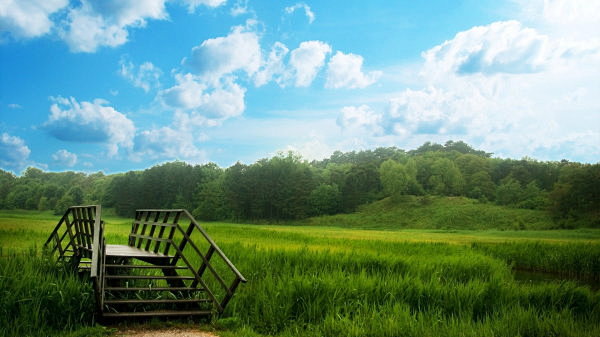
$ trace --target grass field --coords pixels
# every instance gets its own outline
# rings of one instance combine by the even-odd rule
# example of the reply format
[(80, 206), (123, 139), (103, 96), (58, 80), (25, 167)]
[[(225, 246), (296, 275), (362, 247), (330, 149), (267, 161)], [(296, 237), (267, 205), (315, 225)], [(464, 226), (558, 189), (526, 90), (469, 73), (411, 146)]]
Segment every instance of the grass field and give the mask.
[[(335, 226), (280, 226), (210, 223), (202, 224), (250, 282), (242, 285), (221, 319), (213, 323), (221, 336), (600, 336), (600, 291), (584, 282), (595, 284), (600, 280), (600, 230), (590, 229), (566, 230), (470, 230), (411, 229), (382, 226), (377, 230), (358, 229), (338, 221)], [(41, 246), (60, 217), (45, 212), (0, 211), (0, 294), (0, 336), (88, 335), (109, 333), (101, 327), (93, 328), (91, 287), (73, 275), (59, 271), (49, 263), (38, 258), (30, 247)], [(125, 244), (131, 220), (105, 215), (107, 242)], [(516, 279), (512, 271), (516, 268), (552, 274), (556, 280), (551, 282), (523, 282)]]
[(554, 229), (560, 226), (553, 222), (548, 212), (540, 210), (521, 209), (502, 206), (491, 203), (483, 203), (477, 200), (463, 197), (416, 196), (404, 196), (398, 202), (388, 198), (368, 204), (360, 206), (356, 213), (316, 217), (302, 221), (301, 224), (312, 225), (341, 226), (353, 228), (384, 229), (400, 229), (404, 228), (421, 229), (470, 229), (479, 230), (483, 229), (512, 230), (527, 230)]

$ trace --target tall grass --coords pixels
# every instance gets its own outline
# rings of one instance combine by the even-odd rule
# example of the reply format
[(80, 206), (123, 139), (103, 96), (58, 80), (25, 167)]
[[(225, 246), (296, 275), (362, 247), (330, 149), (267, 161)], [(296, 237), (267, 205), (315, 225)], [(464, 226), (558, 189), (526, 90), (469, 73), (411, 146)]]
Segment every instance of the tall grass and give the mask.
[(493, 244), (476, 242), (472, 244), (473, 248), (495, 257), (499, 258), (518, 269), (547, 272), (570, 277), (590, 279), (600, 281), (600, 245), (589, 243), (564, 243), (558, 244), (554, 243), (534, 242), (506, 242)]
[[(249, 278), (249, 283), (244, 286), (228, 308), (226, 315), (238, 318), (244, 327), (259, 334), (282, 336), (481, 336), (516, 336), (520, 335), (543, 336), (553, 335), (594, 336), (600, 332), (600, 296), (589, 289), (569, 282), (552, 284), (524, 285), (515, 282), (509, 268), (504, 262), (482, 254), (467, 247), (409, 243), (399, 244), (394, 254), (365, 254), (353, 253), (349, 242), (349, 252), (315, 251), (304, 249), (289, 251), (262, 249), (255, 246), (228, 245), (224, 248)], [(516, 319), (515, 311), (528, 319)], [(408, 251), (416, 254), (400, 254)]]
[(35, 249), (24, 252), (3, 252), (0, 258), (0, 336), (36, 336), (65, 335), (66, 332), (93, 325), (94, 321), (94, 294), (89, 280), (81, 279), (76, 273), (67, 271), (41, 256)]
[(316, 217), (305, 220), (302, 224), (321, 226), (338, 226), (354, 228), (383, 229), (400, 229), (404, 228), (427, 229), (493, 229), (514, 230), (537, 229), (548, 229), (556, 227), (548, 213), (540, 210), (517, 209), (488, 203), (482, 203), (476, 200), (462, 197), (406, 196), (398, 202), (388, 198), (361, 206), (356, 213)]
[[(371, 336), (600, 336), (600, 292), (569, 282), (526, 284), (516, 282), (511, 267), (530, 266), (552, 271), (569, 270), (577, 277), (586, 274), (596, 278), (600, 275), (597, 232), (542, 232), (468, 232), (450, 233), (446, 231), (372, 231), (334, 228), (254, 226), (211, 224), (206, 226), (210, 234), (249, 281), (241, 286), (217, 324), (220, 336)], [(89, 282), (62, 270), (32, 252), (0, 258), (0, 336), (38, 336), (67, 334), (70, 330), (82, 336), (99, 330), (84, 327), (93, 325), (93, 293)], [(126, 244), (131, 221), (117, 219), (118, 223), (107, 223), (108, 243)], [(15, 227), (0, 237), (0, 244), (10, 239), (10, 234), (21, 229)], [(15, 232), (37, 241), (37, 234)], [(218, 271), (227, 268), (222, 264), (214, 263)], [(508, 239), (515, 242), (497, 243)], [(533, 242), (542, 237), (545, 242)], [(438, 242), (451, 240), (452, 244)]]

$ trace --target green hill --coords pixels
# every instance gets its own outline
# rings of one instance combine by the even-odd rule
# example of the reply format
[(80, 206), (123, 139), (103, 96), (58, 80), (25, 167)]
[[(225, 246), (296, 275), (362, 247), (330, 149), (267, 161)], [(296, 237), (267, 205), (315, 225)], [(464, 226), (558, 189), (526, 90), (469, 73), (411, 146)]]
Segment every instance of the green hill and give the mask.
[(427, 229), (505, 229), (509, 230), (530, 229), (549, 229), (557, 227), (546, 211), (513, 208), (487, 203), (482, 203), (476, 200), (463, 197), (407, 196), (396, 202), (389, 198), (361, 206), (356, 213), (316, 217), (308, 219), (302, 222), (303, 225), (350, 227), (352, 228), (395, 229), (404, 228)]

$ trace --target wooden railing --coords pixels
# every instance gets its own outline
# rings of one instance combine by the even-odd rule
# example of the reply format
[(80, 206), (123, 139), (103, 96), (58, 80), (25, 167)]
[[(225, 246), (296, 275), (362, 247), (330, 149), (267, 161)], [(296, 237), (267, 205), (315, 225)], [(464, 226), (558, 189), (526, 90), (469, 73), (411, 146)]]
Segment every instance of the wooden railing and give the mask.
[[(73, 269), (86, 269), (89, 267), (90, 277), (94, 284), (98, 307), (102, 309), (103, 299), (103, 282), (104, 260), (105, 245), (104, 240), (104, 224), (101, 218), (101, 206), (97, 205), (92, 205), (88, 206), (75, 206), (69, 207), (56, 226), (43, 246), (48, 249), (51, 256), (58, 254), (57, 261), (66, 262), (72, 265)], [(91, 259), (87, 264), (88, 266), (80, 266), (82, 258)]]
[(105, 258), (106, 246), (104, 236), (104, 221), (101, 220), (101, 207), (96, 205), (94, 228), (92, 242), (92, 253), (90, 271), (90, 277), (93, 282), (96, 298), (97, 309), (101, 312), (104, 305), (104, 280)]
[(49, 253), (52, 255), (58, 253), (57, 261), (70, 261), (74, 259), (76, 266), (82, 258), (91, 258), (92, 254), (93, 232), (96, 221), (100, 221), (99, 212), (100, 206), (93, 205), (91, 206), (75, 206), (69, 207), (56, 226), (48, 238), (44, 245), (45, 249), (50, 249)]
[[(237, 287), (246, 280), (212, 239), (187, 210), (180, 209), (164, 210), (143, 209), (137, 210), (129, 238), (129, 245), (141, 249), (155, 253), (166, 257), (171, 256), (170, 265), (174, 266), (183, 264), (194, 279), (188, 286), (201, 289), (205, 291), (219, 313), (221, 313), (232, 297)], [(186, 226), (179, 224), (183, 216), (191, 222)], [(221, 270), (217, 271), (216, 263), (220, 263)], [(191, 240), (197, 237), (201, 240)], [(196, 235), (197, 231), (201, 236)]]

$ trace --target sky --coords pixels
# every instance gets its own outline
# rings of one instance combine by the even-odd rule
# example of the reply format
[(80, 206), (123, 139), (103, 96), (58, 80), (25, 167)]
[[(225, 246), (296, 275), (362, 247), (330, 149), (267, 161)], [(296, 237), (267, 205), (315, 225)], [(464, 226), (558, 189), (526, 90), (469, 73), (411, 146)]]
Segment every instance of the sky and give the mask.
[(307, 160), (328, 158), (335, 150), (350, 151), (392, 146), (409, 150), (428, 142), (462, 141), (503, 158), (575, 161), (593, 163), (600, 162), (600, 0), (477, 0), (383, 1), (167, 0), (0, 0), (0, 168), (18, 174), (31, 165), (48, 171), (119, 172), (142, 169), (168, 161), (179, 160), (194, 164), (213, 162), (226, 168), (238, 161), (246, 164), (292, 150)]

